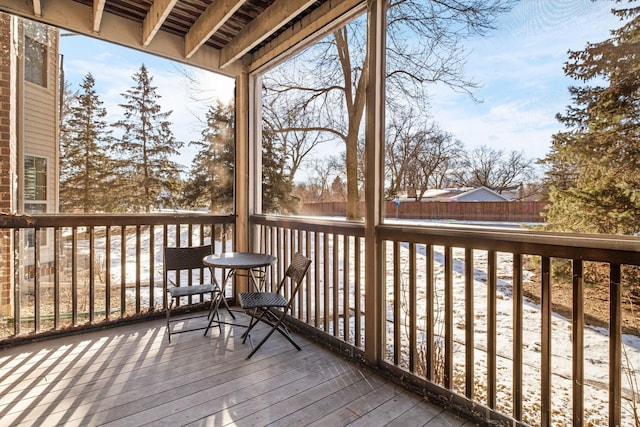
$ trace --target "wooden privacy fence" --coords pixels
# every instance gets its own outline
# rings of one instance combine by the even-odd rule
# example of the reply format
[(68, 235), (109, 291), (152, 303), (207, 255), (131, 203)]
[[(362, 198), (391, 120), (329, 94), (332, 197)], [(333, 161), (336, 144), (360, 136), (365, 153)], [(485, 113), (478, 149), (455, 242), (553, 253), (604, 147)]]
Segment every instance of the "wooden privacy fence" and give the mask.
[[(390, 218), (413, 219), (461, 220), (476, 221), (534, 222), (545, 222), (542, 214), (545, 210), (546, 202), (533, 201), (519, 202), (466, 202), (444, 201), (405, 201), (396, 206), (394, 201), (386, 201), (385, 206), (386, 217)], [(299, 214), (314, 216), (344, 216), (346, 212), (346, 202), (319, 202), (317, 203), (304, 203)], [(361, 212), (364, 212), (364, 203), (361, 203)]]

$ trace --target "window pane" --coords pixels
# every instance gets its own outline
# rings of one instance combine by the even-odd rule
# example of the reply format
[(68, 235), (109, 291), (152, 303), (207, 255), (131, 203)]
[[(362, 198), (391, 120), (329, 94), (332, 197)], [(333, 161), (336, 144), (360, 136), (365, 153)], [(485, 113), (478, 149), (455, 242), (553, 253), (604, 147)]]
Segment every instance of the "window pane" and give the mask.
[(48, 41), (47, 36), (47, 27), (41, 24), (25, 21), (25, 75), (25, 79), (30, 82), (46, 87), (47, 83), (47, 45)]
[(24, 196), (25, 200), (34, 201), (38, 200), (43, 201), (47, 201), (47, 163), (45, 158), (42, 158), (30, 156), (25, 156), (24, 167), (24, 174), (25, 178), (24, 183)]

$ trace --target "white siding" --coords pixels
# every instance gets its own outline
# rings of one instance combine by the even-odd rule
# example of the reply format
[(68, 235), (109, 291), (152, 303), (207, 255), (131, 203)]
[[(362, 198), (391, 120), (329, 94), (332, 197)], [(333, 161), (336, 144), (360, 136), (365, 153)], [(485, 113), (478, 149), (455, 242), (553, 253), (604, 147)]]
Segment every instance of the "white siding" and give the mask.
[(49, 32), (47, 88), (27, 81), (24, 82), (24, 154), (34, 156), (47, 158), (47, 208), (48, 212), (58, 212), (57, 198), (58, 192), (58, 103), (58, 40), (57, 31), (53, 30)]

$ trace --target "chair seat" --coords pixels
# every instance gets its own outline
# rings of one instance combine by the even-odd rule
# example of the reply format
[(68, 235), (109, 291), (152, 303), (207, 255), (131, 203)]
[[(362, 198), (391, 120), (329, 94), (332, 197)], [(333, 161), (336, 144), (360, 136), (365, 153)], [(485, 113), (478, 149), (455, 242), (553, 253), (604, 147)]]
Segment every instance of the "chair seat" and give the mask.
[(202, 284), (204, 285), (184, 286), (176, 286), (168, 288), (168, 290), (173, 298), (177, 298), (179, 297), (211, 292), (215, 289), (213, 284)]
[(260, 307), (283, 307), (287, 306), (288, 302), (281, 294), (269, 292), (251, 292), (247, 293), (241, 293), (239, 296), (240, 304), (243, 309), (250, 309)]

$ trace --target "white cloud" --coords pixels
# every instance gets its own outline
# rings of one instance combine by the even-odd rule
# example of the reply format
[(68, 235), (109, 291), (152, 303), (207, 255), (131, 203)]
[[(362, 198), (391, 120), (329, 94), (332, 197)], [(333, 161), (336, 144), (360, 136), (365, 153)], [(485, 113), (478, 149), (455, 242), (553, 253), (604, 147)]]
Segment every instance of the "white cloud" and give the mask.
[(592, 2), (588, 0), (532, 0), (518, 3), (512, 12), (499, 21), (499, 29), (486, 37), (469, 41), (465, 48), (470, 52), (466, 68), (467, 75), (482, 83), (482, 87), (474, 94), (482, 103), (474, 103), (469, 96), (457, 93), (442, 85), (432, 88), (432, 103), (434, 119), (444, 130), (452, 133), (469, 148), (484, 144), (508, 151), (524, 151), (528, 157), (541, 158), (549, 152), (551, 135), (563, 128), (554, 117), (558, 113), (562, 113), (571, 102), (567, 88), (576, 82), (564, 76), (563, 69), (568, 50), (582, 50), (588, 42), (597, 42), (609, 37), (611, 29), (619, 27), (620, 23), (610, 12), (611, 4), (607, 2)]

